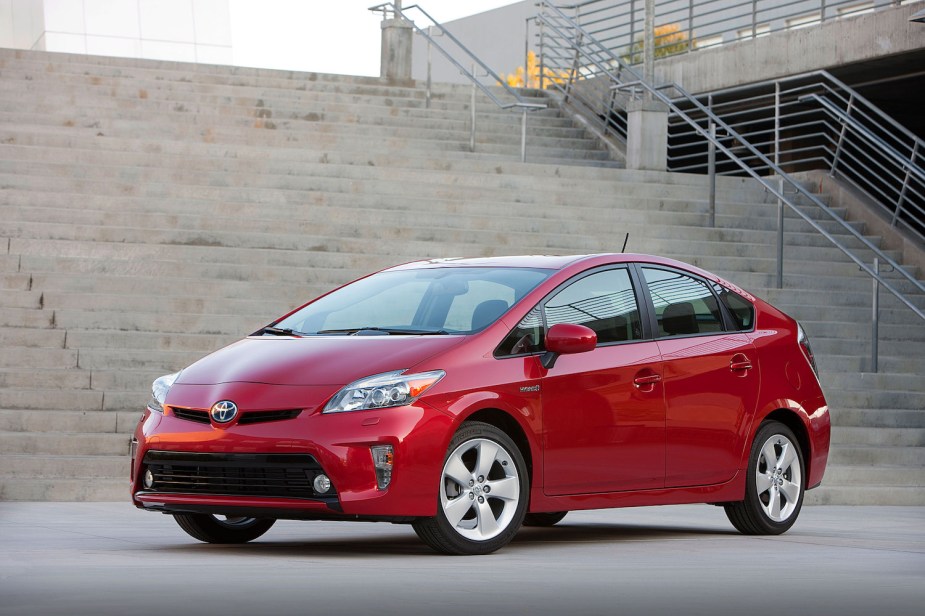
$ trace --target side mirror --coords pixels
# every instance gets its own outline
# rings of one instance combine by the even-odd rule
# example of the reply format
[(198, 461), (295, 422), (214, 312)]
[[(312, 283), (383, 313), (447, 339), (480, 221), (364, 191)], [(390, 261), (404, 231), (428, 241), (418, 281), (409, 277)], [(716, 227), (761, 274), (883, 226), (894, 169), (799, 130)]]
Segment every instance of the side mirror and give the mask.
[(541, 363), (547, 370), (553, 368), (559, 355), (581, 353), (593, 350), (597, 343), (597, 336), (595, 332), (586, 326), (575, 324), (562, 323), (551, 326), (546, 335), (545, 343), (547, 350), (541, 358)]

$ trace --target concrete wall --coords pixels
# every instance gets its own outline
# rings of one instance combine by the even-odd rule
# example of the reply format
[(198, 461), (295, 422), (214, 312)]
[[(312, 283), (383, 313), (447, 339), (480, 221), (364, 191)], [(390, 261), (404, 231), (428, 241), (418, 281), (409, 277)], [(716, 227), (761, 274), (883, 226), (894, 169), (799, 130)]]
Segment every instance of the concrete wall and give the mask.
[(663, 59), (656, 62), (657, 81), (678, 83), (691, 92), (703, 92), (732, 86), (901, 54), (925, 48), (925, 25), (908, 21), (912, 15), (923, 8), (923, 3), (917, 2), (872, 13), (829, 21), (815, 27), (776, 32), (768, 36)]
[(39, 45), (43, 33), (45, 29), (43, 15), (43, 0), (0, 0), (0, 47), (6, 47), (24, 49), (42, 49)]
[(227, 64), (232, 62), (232, 49), (229, 0), (0, 0), (0, 45), (9, 47), (85, 54)]
[[(524, 1), (444, 24), (447, 29), (498, 74), (507, 74), (515, 72), (516, 68), (524, 65), (525, 22), (527, 18), (535, 14), (536, 9), (532, 1)], [(434, 48), (432, 52), (432, 78), (434, 82), (468, 83), (467, 79)], [(416, 80), (426, 81), (427, 59), (427, 40), (415, 33), (412, 54), (412, 77)], [(457, 57), (464, 57), (456, 52), (456, 47), (446, 39), (436, 38), (441, 45), (446, 44), (449, 51)], [(419, 26), (425, 23), (420, 19)], [(486, 84), (492, 80), (485, 79)]]

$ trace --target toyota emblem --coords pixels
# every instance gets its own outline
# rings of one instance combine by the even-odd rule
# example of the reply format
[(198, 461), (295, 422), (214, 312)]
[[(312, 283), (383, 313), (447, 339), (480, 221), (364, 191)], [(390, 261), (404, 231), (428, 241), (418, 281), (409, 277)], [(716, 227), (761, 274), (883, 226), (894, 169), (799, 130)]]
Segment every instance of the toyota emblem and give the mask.
[(234, 402), (227, 400), (223, 400), (215, 403), (211, 408), (211, 416), (214, 421), (218, 423), (227, 423), (233, 420), (237, 414), (237, 406)]

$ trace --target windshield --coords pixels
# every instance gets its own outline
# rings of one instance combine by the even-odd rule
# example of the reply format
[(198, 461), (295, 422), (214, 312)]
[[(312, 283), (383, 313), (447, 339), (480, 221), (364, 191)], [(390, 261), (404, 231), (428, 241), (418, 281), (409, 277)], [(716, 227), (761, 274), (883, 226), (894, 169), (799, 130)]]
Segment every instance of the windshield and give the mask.
[(551, 274), (554, 270), (516, 268), (454, 267), (382, 272), (355, 282), (333, 292), (274, 324), (274, 330), (266, 333), (290, 332), (300, 334), (467, 334), (482, 330), (494, 322), (512, 306)]

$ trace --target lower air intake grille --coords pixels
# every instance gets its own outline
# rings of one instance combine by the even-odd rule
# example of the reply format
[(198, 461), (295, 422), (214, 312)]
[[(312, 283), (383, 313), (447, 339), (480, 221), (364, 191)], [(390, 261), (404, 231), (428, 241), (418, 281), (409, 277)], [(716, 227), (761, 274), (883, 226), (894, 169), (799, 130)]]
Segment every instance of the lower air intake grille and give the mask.
[[(301, 454), (224, 454), (150, 451), (145, 455), (144, 463), (154, 476), (154, 483), (149, 492), (303, 498), (317, 498), (322, 496), (313, 491), (313, 479), (323, 471), (313, 456)], [(329, 498), (335, 494), (333, 488), (322, 495)]]

